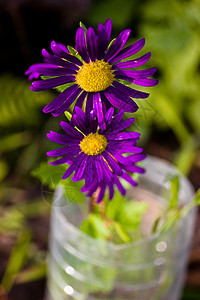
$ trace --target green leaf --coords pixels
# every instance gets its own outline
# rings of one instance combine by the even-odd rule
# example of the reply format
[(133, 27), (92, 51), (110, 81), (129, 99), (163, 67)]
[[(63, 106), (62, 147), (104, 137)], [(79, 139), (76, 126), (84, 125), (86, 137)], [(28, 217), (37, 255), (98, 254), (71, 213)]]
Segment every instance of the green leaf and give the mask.
[(8, 174), (9, 168), (6, 162), (2, 160), (0, 160), (0, 181), (2, 181), (6, 176)]
[(46, 276), (47, 266), (46, 268), (46, 263), (42, 262), (41, 264), (31, 267), (26, 270), (22, 271), (17, 275), (16, 279), (16, 283), (18, 284), (22, 284), (38, 280), (44, 278)]
[(134, 200), (132, 201), (127, 201), (122, 209), (119, 217), (119, 221), (122, 226), (131, 232), (133, 232), (138, 229), (138, 228), (141, 223), (142, 218), (143, 214), (147, 211), (148, 206), (147, 203), (135, 201)]
[(180, 219), (181, 215), (181, 210), (179, 208), (175, 207), (172, 209), (166, 214), (165, 219), (162, 225), (159, 229), (159, 232), (162, 232), (167, 230), (176, 224), (179, 219)]
[(1, 283), (1, 284), (7, 292), (9, 292), (13, 285), (16, 277), (17, 275), (24, 265), (26, 261), (26, 259), (28, 248), (29, 245), (31, 240), (31, 236), (30, 232), (26, 231), (25, 232), (21, 232), (18, 238), (18, 240), (15, 246), (12, 251), (11, 255), (9, 259), (7, 267)]
[(61, 93), (62, 92), (66, 89), (74, 84), (74, 82), (70, 83), (64, 84), (63, 85), (55, 87), (54, 89), (55, 89), (59, 92)]
[(111, 46), (116, 39), (115, 37), (113, 40), (111, 40), (107, 48), (107, 52)]
[(82, 58), (79, 54), (76, 49), (71, 46), (68, 45), (67, 47), (69, 51), (72, 55), (77, 57), (77, 58), (83, 62), (84, 62)]
[(80, 24), (80, 28), (81, 26), (84, 30), (84, 31), (86, 35), (87, 30), (86, 26), (80, 21), (79, 26)]
[(177, 206), (179, 202), (179, 194), (180, 182), (179, 177), (178, 175), (168, 174), (167, 179), (166, 177), (166, 181), (170, 181), (171, 185), (171, 191), (170, 189), (171, 194), (171, 197), (169, 201), (169, 209), (171, 209)]
[(125, 202), (125, 197), (124, 197), (120, 194), (118, 190), (115, 190), (115, 193), (113, 198), (111, 202), (110, 200), (106, 206), (106, 210), (105, 213), (108, 218), (113, 220), (118, 221), (121, 214), (121, 212), (124, 208)]
[(53, 100), (53, 94), (48, 91), (37, 93), (32, 92), (30, 89), (30, 84), (23, 78), (17, 77), (11, 74), (4, 74), (0, 76), (0, 85), (1, 95), (0, 108), (1, 114), (0, 123), (0, 127), (4, 128), (9, 127), (23, 126), (27, 124), (29, 125), (36, 126), (39, 122), (41, 114), (40, 115), (40, 110), (42, 106), (46, 105)]
[(184, 206), (181, 211), (181, 216), (183, 217), (187, 215), (191, 209), (195, 207), (200, 205), (200, 190), (199, 188), (195, 194), (193, 201)]
[(44, 163), (41, 163), (40, 167), (33, 171), (32, 172), (31, 174), (41, 180), (42, 184), (47, 185), (50, 189), (55, 190), (58, 185), (62, 185), (65, 191), (66, 200), (70, 202), (70, 201), (77, 202), (82, 202), (86, 199), (85, 198), (84, 194), (80, 192), (81, 187), (83, 186), (83, 181), (75, 182), (71, 180), (72, 175), (68, 178), (64, 180), (62, 178), (63, 175), (69, 166), (65, 165), (53, 166), (46, 162), (42, 162)]
[(123, 225), (118, 222), (113, 222), (113, 226), (117, 234), (124, 243), (126, 243), (131, 242), (131, 238), (128, 234), (128, 233), (123, 226)]
[(66, 117), (69, 121), (71, 121), (72, 115), (70, 112), (66, 111), (64, 113)]
[(62, 180), (62, 176), (67, 169), (68, 168), (63, 165), (55, 166), (53, 166), (46, 162), (42, 162), (39, 167), (33, 171), (32, 171), (31, 175), (40, 179), (42, 183), (48, 186), (52, 189), (54, 190), (56, 187), (61, 181)]
[(181, 148), (178, 152), (175, 158), (174, 162), (177, 167), (184, 175), (188, 175), (188, 174), (190, 171), (196, 157), (196, 153), (198, 148), (198, 142), (194, 139), (196, 138), (191, 137), (185, 144), (183, 144)]
[(110, 230), (109, 230), (101, 216), (96, 214), (90, 213), (87, 218), (88, 219), (84, 220), (81, 226), (81, 230), (85, 233), (94, 238), (99, 239), (103, 239), (103, 240), (107, 239), (110, 234)]
[(31, 134), (29, 131), (25, 131), (23, 132), (14, 133), (4, 136), (6, 137), (1, 137), (0, 149), (0, 153), (3, 152), (12, 151), (18, 148), (26, 145), (30, 143), (32, 138)]

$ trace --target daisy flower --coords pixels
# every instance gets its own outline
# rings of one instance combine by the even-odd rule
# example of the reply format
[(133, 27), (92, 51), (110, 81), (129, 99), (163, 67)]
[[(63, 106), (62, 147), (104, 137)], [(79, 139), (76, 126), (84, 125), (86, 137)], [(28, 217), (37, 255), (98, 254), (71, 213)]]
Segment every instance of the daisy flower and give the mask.
[(153, 68), (142, 70), (135, 70), (135, 68), (141, 66), (148, 61), (151, 55), (150, 52), (138, 58), (131, 60), (126, 60), (141, 50), (146, 42), (143, 38), (131, 45), (124, 48), (132, 30), (124, 30), (110, 43), (112, 24), (111, 20), (107, 18), (105, 25), (101, 24), (98, 25), (97, 34), (91, 26), (86, 30), (82, 27), (77, 29), (75, 41), (75, 49), (69, 52), (68, 48), (62, 44), (52, 41), (51, 45), (52, 55), (43, 48), (42, 53), (45, 62), (32, 65), (24, 74), (29, 75), (29, 79), (38, 78), (39, 75), (51, 77), (47, 79), (34, 81), (31, 87), (32, 91), (42, 91), (64, 85), (63, 90), (56, 98), (43, 109), (43, 112), (50, 113), (54, 116), (58, 116), (68, 109), (75, 100), (75, 106), (82, 108), (85, 99), (86, 112), (90, 112), (94, 108), (97, 112), (97, 117), (100, 122), (103, 118), (103, 113), (111, 106), (132, 113), (136, 111), (138, 107), (132, 98), (147, 98), (149, 94), (132, 88), (125, 85), (123, 81), (146, 87), (157, 85), (158, 81), (150, 78), (155, 72), (157, 68)]
[[(124, 110), (120, 110), (113, 118), (114, 108), (111, 107), (106, 113), (105, 118), (104, 127), (99, 127), (97, 116), (95, 109), (88, 114), (83, 112), (79, 107), (76, 107), (72, 118), (70, 124), (63, 121), (60, 124), (66, 134), (61, 134), (51, 131), (46, 136), (53, 142), (64, 145), (64, 147), (48, 152), (47, 155), (53, 157), (62, 157), (57, 160), (49, 163), (53, 165), (68, 164), (69, 166), (61, 179), (65, 179), (74, 173), (72, 180), (74, 181), (85, 180), (85, 184), (82, 189), (82, 193), (88, 191), (87, 196), (91, 196), (98, 188), (99, 192), (97, 202), (102, 201), (107, 187), (109, 188), (109, 196), (112, 200), (114, 193), (114, 185), (116, 185), (120, 192), (124, 195), (126, 191), (120, 181), (119, 176), (134, 186), (138, 185), (127, 172), (136, 173), (143, 173), (144, 169), (134, 164), (147, 157), (141, 153), (144, 149), (136, 147), (136, 143), (139, 138), (140, 134), (136, 132), (128, 132), (122, 131), (133, 123), (134, 118), (130, 118), (126, 120), (121, 121), (124, 114)], [(129, 153), (129, 156), (123, 156), (124, 153)]]

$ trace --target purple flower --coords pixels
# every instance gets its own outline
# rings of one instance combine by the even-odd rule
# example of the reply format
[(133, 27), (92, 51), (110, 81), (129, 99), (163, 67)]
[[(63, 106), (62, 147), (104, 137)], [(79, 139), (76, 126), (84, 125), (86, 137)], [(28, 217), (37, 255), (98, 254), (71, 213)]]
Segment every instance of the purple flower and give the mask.
[[(96, 112), (92, 111), (88, 114), (84, 113), (79, 107), (76, 107), (70, 124), (63, 121), (60, 123), (66, 135), (50, 131), (47, 137), (54, 142), (65, 146), (49, 152), (46, 155), (54, 157), (62, 157), (57, 160), (49, 163), (53, 165), (68, 164), (69, 166), (61, 179), (65, 179), (74, 173), (72, 180), (74, 181), (85, 180), (85, 184), (82, 189), (83, 192), (88, 192), (87, 195), (90, 196), (99, 188), (98, 202), (102, 201), (108, 185), (110, 199), (112, 199), (114, 194), (114, 185), (115, 185), (124, 196), (125, 190), (120, 181), (119, 176), (134, 186), (138, 185), (127, 172), (135, 173), (143, 173), (144, 169), (134, 164), (147, 157), (141, 153), (144, 149), (136, 147), (136, 143), (139, 138), (140, 134), (136, 132), (128, 132), (122, 131), (133, 123), (134, 118), (130, 118), (126, 120), (121, 121), (124, 113), (121, 109), (113, 118), (114, 108), (111, 107), (106, 113), (103, 121), (100, 127), (99, 125)], [(123, 156), (124, 153), (129, 153), (129, 156)]]
[(75, 100), (75, 105), (81, 108), (83, 104), (86, 105), (86, 112), (90, 112), (94, 108), (97, 112), (97, 116), (99, 121), (103, 119), (103, 114), (111, 105), (117, 108), (132, 113), (136, 111), (138, 107), (132, 98), (147, 98), (149, 94), (124, 85), (124, 81), (142, 86), (153, 86), (157, 84), (158, 80), (149, 78), (155, 73), (156, 68), (152, 68), (144, 70), (134, 70), (134, 68), (140, 67), (149, 60), (151, 53), (149, 52), (141, 57), (130, 60), (125, 60), (135, 54), (143, 48), (145, 40), (141, 39), (131, 45), (124, 47), (130, 35), (131, 31), (128, 29), (121, 32), (114, 41), (110, 43), (112, 23), (108, 18), (104, 25), (98, 24), (97, 35), (92, 27), (88, 28), (86, 34), (83, 27), (78, 28), (76, 35), (75, 48), (73, 54), (69, 52), (68, 48), (52, 40), (51, 47), (53, 54), (49, 54), (44, 48), (42, 52), (45, 62), (33, 65), (27, 70), (25, 74), (29, 75), (29, 79), (38, 78), (39, 74), (50, 78), (43, 80), (33, 81), (31, 88), (34, 91), (42, 91), (64, 85), (64, 90), (50, 103), (42, 111), (46, 113), (51, 113), (56, 117), (68, 109)]

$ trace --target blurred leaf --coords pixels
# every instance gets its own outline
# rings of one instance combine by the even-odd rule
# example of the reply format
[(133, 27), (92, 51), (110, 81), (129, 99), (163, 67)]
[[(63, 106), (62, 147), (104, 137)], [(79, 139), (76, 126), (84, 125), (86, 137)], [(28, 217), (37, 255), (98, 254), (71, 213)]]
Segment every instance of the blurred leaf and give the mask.
[(61, 182), (62, 178), (62, 176), (67, 169), (67, 166), (61, 165), (57, 166), (53, 166), (46, 162), (44, 162), (40, 164), (40, 165), (37, 169), (33, 170), (31, 174), (32, 175), (35, 177), (36, 177), (41, 180), (42, 184), (44, 184), (48, 186), (52, 189), (54, 190), (59, 183)]
[(18, 284), (22, 284), (38, 280), (44, 278), (46, 275), (47, 270), (46, 263), (42, 262), (41, 264), (31, 267), (26, 270), (22, 271), (17, 275), (16, 279), (16, 283)]
[(174, 162), (177, 167), (184, 175), (188, 175), (189, 171), (190, 171), (195, 159), (197, 150), (198, 148), (199, 142), (195, 141), (195, 139), (191, 137), (185, 144), (183, 144), (181, 148), (177, 154), (174, 160)]
[(0, 111), (1, 111), (0, 126), (4, 128), (4, 127), (13, 126), (24, 124), (33, 125), (37, 124), (40, 116), (39, 110), (38, 109), (42, 106), (48, 104), (52, 99), (52, 93), (48, 92), (37, 93), (30, 91), (30, 85), (24, 80), (14, 76), (10, 74), (5, 74), (0, 76), (0, 88), (1, 92)]
[(0, 181), (2, 181), (6, 176), (8, 174), (9, 168), (6, 162), (2, 160), (0, 160)]
[(124, 243), (128, 243), (131, 242), (131, 238), (127, 232), (126, 232), (124, 227), (118, 222), (113, 222), (113, 226), (117, 234)]
[(23, 132), (15, 133), (7, 135), (6, 136), (1, 138), (0, 148), (0, 152), (5, 152), (14, 150), (25, 145), (29, 144), (32, 138), (31, 134), (29, 131), (25, 131)]
[[(108, 1), (102, 0), (104, 1), (96, 1), (93, 5), (92, 10), (90, 10), (87, 19), (89, 19), (89, 22), (95, 25), (102, 22), (107, 18), (111, 18), (115, 27), (119, 27), (121, 28), (125, 27), (131, 18), (131, 17), (137, 6), (138, 1), (134, 1), (124, 0), (122, 6), (122, 2), (119, 0), (106, 0)], [(104, 19), (101, 19), (103, 15)]]
[(123, 226), (124, 227), (131, 232), (133, 232), (138, 229), (138, 227), (141, 223), (142, 218), (143, 214), (147, 211), (148, 206), (147, 203), (135, 201), (134, 200), (132, 201), (127, 201), (121, 211), (121, 213), (119, 217), (119, 221)]
[(180, 181), (179, 176), (171, 174), (169, 174), (166, 179), (166, 181), (170, 181), (171, 185), (171, 191), (170, 189), (171, 195), (169, 202), (169, 209), (172, 209), (178, 205), (179, 201), (179, 197)]
[(7, 234), (12, 233), (10, 234), (15, 234), (16, 232), (16, 230), (20, 230), (23, 228), (24, 224), (24, 216), (21, 212), (16, 209), (7, 209), (5, 210), (1, 210), (0, 227), (0, 232), (6, 232)]
[(96, 214), (90, 213), (86, 219), (85, 219), (81, 225), (81, 230), (85, 233), (94, 238), (101, 239), (107, 239), (110, 234), (110, 230), (109, 230), (101, 216)]
[(47, 185), (50, 189), (55, 190), (55, 189), (58, 185), (62, 185), (63, 186), (65, 190), (65, 194), (67, 201), (81, 202), (85, 200), (85, 198), (84, 194), (80, 192), (80, 190), (83, 185), (82, 181), (76, 182), (72, 181), (71, 179), (72, 175), (68, 178), (64, 180), (62, 178), (63, 175), (69, 166), (67, 165), (52, 166), (46, 162), (42, 162), (44, 163), (41, 163), (40, 167), (33, 171), (31, 174), (41, 180), (42, 184)]
[(187, 215), (191, 209), (195, 207), (200, 205), (200, 190), (199, 188), (195, 194), (193, 201), (184, 206), (182, 210), (181, 211), (181, 216), (183, 217)]
[(190, 137), (190, 133), (189, 133), (187, 128), (183, 122), (182, 123), (182, 118), (178, 113), (175, 106), (170, 100), (165, 93), (161, 94), (161, 93), (157, 91), (154, 95), (154, 99), (153, 103), (154, 103), (156, 109), (165, 120), (169, 127), (173, 130), (180, 142), (181, 143), (185, 143)]
[(5, 289), (8, 293), (9, 292), (13, 285), (16, 277), (19, 272), (24, 265), (26, 261), (26, 259), (28, 247), (30, 243), (31, 238), (31, 234), (27, 231), (25, 232), (21, 232), (19, 235), (18, 240), (15, 246), (12, 251), (5, 273), (2, 280), (1, 284)]

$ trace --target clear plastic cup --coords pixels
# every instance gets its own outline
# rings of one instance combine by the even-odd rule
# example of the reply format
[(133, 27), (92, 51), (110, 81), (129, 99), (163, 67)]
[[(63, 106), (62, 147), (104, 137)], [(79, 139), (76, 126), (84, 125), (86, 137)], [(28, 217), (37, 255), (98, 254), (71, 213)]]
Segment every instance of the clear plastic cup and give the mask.
[[(48, 295), (46, 299), (51, 300), (58, 300), (76, 299), (81, 300), (110, 299), (121, 300), (125, 299), (138, 300), (178, 300), (184, 280), (186, 266), (192, 237), (195, 215), (195, 209), (191, 210), (188, 215), (181, 219), (176, 225), (163, 233), (149, 234), (148, 230), (152, 226), (148, 225), (153, 222), (155, 218), (152, 214), (150, 222), (144, 223), (144, 230), (146, 227), (146, 237), (135, 242), (119, 245), (91, 238), (79, 230), (79, 226), (83, 217), (80, 207), (65, 198), (62, 188), (58, 188), (55, 194), (51, 223), (50, 246), (48, 261)], [(150, 200), (151, 207), (165, 207), (169, 197), (170, 184), (165, 179), (168, 174), (179, 174), (176, 168), (169, 163), (163, 160), (151, 157), (145, 160), (144, 165), (147, 172), (139, 177), (139, 187), (128, 191), (128, 195), (132, 196), (132, 194), (139, 198), (145, 197)], [(181, 175), (180, 193), (179, 196), (180, 205), (184, 205), (192, 200), (193, 196), (193, 189), (187, 179)]]

